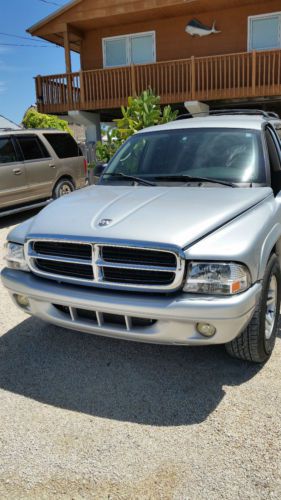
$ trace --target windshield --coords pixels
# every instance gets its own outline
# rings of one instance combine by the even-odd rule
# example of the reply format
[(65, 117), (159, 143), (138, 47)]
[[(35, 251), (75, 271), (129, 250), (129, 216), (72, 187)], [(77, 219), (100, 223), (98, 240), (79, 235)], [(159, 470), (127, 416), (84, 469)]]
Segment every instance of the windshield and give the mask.
[(161, 130), (154, 132), (146, 132), (134, 135), (125, 143), (111, 160), (101, 181), (103, 184), (114, 183), (124, 184), (133, 182), (132, 178), (125, 178), (125, 176), (134, 176), (140, 179), (154, 181), (168, 182), (171, 175), (171, 182), (180, 181), (180, 177), (202, 178), (237, 183), (266, 183), (265, 172), (260, 132), (254, 130), (215, 128), (193, 128), (195, 129)]

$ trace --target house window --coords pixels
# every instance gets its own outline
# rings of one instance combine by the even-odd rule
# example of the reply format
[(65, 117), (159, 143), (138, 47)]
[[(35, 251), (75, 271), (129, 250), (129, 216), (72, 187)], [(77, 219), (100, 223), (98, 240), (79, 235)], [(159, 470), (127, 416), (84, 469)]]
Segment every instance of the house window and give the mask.
[(156, 61), (155, 50), (155, 32), (147, 32), (145, 33), (139, 33), (116, 37), (112, 37), (103, 39), (103, 63), (105, 68), (109, 67), (126, 66), (132, 64), (139, 64), (152, 63)]
[(272, 49), (281, 48), (281, 12), (276, 13), (249, 17), (248, 22), (248, 50), (267, 50)]

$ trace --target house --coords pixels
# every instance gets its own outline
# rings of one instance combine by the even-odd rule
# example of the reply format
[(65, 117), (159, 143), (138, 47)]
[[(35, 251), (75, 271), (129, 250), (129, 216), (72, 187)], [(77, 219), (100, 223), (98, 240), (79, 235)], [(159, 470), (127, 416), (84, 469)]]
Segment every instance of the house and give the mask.
[[(65, 51), (65, 73), (57, 75), (36, 76), (37, 104), (41, 112), (62, 114), (69, 113), (73, 119), (86, 126), (92, 140), (100, 135), (100, 120), (109, 122), (119, 115), (121, 105), (126, 104), (128, 96), (137, 94), (151, 86), (161, 97), (161, 102), (181, 109), (185, 100), (198, 100), (206, 102), (212, 107), (236, 106), (259, 107), (276, 111), (281, 110), (281, 6), (279, 0), (77, 0), (73, 0), (26, 31), (63, 47)], [(80, 53), (81, 69), (77, 72), (72, 72), (71, 51)]]
[(21, 127), (12, 121), (8, 119), (1, 115), (0, 116), (0, 130), (7, 129), (17, 130), (21, 129)]

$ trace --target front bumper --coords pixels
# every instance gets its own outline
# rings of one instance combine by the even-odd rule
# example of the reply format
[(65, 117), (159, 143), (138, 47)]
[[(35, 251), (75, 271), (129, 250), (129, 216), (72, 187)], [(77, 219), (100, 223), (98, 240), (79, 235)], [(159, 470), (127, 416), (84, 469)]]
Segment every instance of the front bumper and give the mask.
[[(32, 274), (5, 268), (0, 275), (3, 283), (16, 303), (14, 294), (26, 295), (29, 299), (30, 305), (26, 312), (56, 325), (74, 330), (117, 338), (145, 342), (182, 345), (201, 345), (226, 343), (232, 340), (246, 327), (252, 316), (259, 298), (261, 290), (261, 284), (257, 283), (245, 292), (235, 296), (219, 298), (215, 297), (200, 297), (196, 295), (182, 294), (166, 296), (151, 295), (86, 288), (56, 282), (36, 277)], [(211, 338), (205, 338), (197, 332), (196, 327), (197, 322), (205, 322), (214, 325), (217, 333)], [(98, 312), (99, 322), (79, 317), (76, 313), (77, 309), (81, 309)], [(103, 315), (120, 315), (124, 317), (124, 325), (113, 324), (102, 321)], [(141, 318), (155, 320), (150, 326), (133, 326), (131, 318)], [(57, 308), (53, 304), (69, 308), (68, 313)]]

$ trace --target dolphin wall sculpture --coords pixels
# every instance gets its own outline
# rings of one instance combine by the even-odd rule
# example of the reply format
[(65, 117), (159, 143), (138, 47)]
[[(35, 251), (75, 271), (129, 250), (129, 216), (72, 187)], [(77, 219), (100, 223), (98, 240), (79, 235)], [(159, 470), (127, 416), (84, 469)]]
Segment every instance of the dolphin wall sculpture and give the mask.
[(200, 21), (196, 19), (192, 19), (187, 25), (185, 29), (186, 32), (192, 36), (200, 36), (200, 37), (209, 35), (214, 34), (221, 33), (221, 31), (218, 31), (215, 27), (216, 20), (213, 24), (212, 27), (204, 25)]

